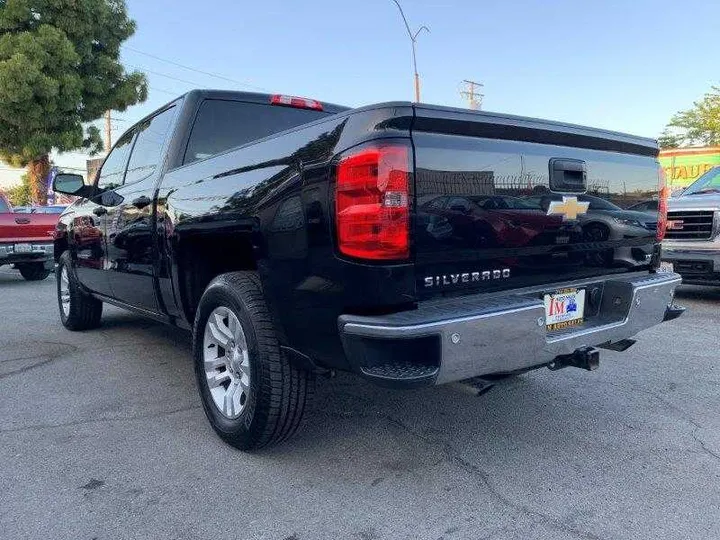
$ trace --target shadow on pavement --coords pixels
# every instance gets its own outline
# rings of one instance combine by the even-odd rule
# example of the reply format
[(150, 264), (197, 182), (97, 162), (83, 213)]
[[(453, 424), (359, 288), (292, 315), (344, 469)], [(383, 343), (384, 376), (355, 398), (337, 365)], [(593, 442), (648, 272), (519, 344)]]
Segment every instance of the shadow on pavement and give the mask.
[(676, 297), (680, 299), (705, 300), (720, 300), (720, 287), (687, 285), (681, 285), (676, 292)]
[(49, 277), (42, 281), (35, 281), (31, 282), (27, 281), (20, 275), (19, 271), (13, 269), (8, 266), (0, 267), (0, 287), (16, 285), (27, 285), (28, 287), (32, 287), (48, 282), (55, 282), (55, 276), (52, 272)]

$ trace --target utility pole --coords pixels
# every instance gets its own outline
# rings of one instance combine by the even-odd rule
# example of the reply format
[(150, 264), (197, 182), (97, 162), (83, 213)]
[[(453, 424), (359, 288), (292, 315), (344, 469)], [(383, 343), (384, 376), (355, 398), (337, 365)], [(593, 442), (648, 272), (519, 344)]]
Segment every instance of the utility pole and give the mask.
[(107, 155), (110, 151), (112, 146), (111, 133), (111, 111), (107, 109), (105, 116), (105, 150)]
[(461, 84), (467, 85), (465, 90), (460, 91), (461, 96), (467, 99), (469, 103), (469, 108), (473, 110), (480, 110), (482, 105), (482, 100), (484, 96), (480, 91), (484, 86), (484, 84), (469, 80), (463, 80)]
[(399, 10), (412, 44), (412, 54), (414, 74), (415, 102), (420, 102), (420, 80), (417, 68), (416, 55), (416, 43), (418, 35), (424, 30), (430, 32), (429, 28), (421, 25), (415, 33), (412, 32), (400, 4), (397, 0), (393, 0)]

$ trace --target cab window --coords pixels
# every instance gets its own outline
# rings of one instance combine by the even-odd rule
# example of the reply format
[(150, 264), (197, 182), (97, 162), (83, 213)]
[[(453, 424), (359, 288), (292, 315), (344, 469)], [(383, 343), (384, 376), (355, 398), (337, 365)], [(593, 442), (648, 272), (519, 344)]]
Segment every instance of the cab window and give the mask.
[(103, 164), (97, 180), (97, 187), (102, 191), (112, 190), (122, 185), (124, 181), (125, 172), (132, 143), (133, 137), (133, 132), (129, 132), (124, 135), (108, 155)]
[(266, 104), (211, 99), (203, 102), (198, 111), (189, 140), (184, 159), (184, 164), (191, 163), (220, 153), (230, 149), (306, 123), (312, 122), (329, 114), (321, 111), (270, 106)]
[(132, 151), (125, 177), (125, 183), (129, 184), (150, 177), (159, 165), (163, 155), (163, 150), (172, 125), (175, 111), (174, 106), (137, 125), (134, 130), (137, 135)]
[(686, 195), (698, 193), (720, 193), (720, 167), (715, 167), (703, 175), (688, 188), (684, 193)]

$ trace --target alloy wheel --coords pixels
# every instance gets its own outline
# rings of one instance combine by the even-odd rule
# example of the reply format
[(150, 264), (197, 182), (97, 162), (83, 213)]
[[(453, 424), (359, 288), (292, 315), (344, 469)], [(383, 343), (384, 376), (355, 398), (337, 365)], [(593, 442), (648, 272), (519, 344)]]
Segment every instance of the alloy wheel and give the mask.
[(70, 305), (71, 301), (70, 288), (69, 277), (67, 267), (63, 265), (61, 269), (60, 278), (60, 296), (61, 308), (65, 317), (68, 317), (70, 313)]
[(203, 358), (206, 381), (215, 406), (226, 418), (235, 419), (241, 415), (249, 399), (250, 385), (250, 365), (249, 352), (246, 337), (239, 319), (228, 307), (220, 306), (212, 311), (205, 325), (203, 344)]

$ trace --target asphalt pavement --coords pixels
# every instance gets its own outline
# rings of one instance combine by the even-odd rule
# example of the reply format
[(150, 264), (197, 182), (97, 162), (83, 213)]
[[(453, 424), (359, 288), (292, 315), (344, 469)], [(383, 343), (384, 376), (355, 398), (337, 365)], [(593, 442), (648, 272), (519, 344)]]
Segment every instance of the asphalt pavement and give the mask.
[(286, 445), (246, 455), (224, 444), (211, 430), (202, 411), (192, 375), (189, 334), (107, 307), (100, 330), (72, 334), (61, 327), (57, 311), (54, 276), (41, 283), (28, 283), (7, 267), (0, 269), (0, 537), (4, 539), (262, 539), (285, 540), (346, 539), (369, 540), (392, 539), (719, 539), (720, 529), (720, 289), (686, 287), (677, 300), (690, 309), (683, 318), (641, 333), (638, 343), (625, 353), (603, 352), (599, 371), (590, 373), (571, 368), (556, 372), (542, 370), (526, 374), (479, 397), (446, 387), (401, 392), (378, 388), (348, 375), (319, 380), (317, 398), (302, 432)]

